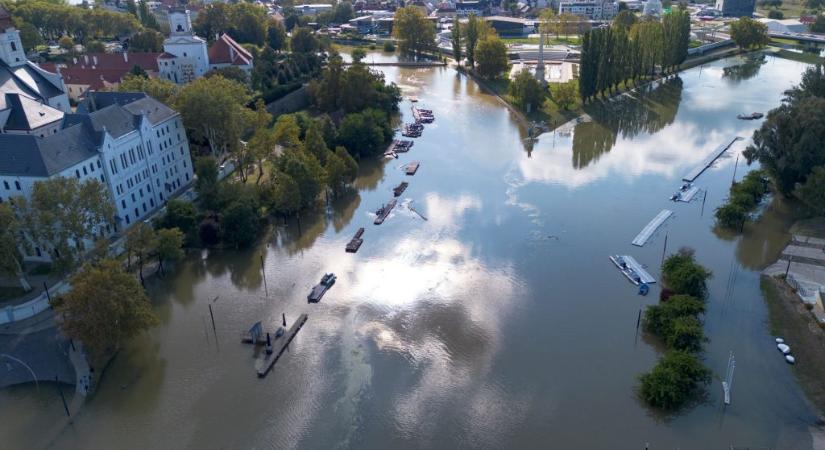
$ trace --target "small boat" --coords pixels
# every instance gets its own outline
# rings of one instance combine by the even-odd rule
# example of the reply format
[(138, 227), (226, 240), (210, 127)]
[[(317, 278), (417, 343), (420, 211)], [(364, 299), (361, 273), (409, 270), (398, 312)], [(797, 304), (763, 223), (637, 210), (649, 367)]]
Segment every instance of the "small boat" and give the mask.
[(641, 283), (639, 287), (638, 295), (646, 296), (649, 292), (649, 285), (646, 283)]
[(777, 345), (778, 350), (785, 355), (786, 355), (790, 354), (791, 350), (789, 346), (783, 343), (781, 343)]
[(344, 250), (349, 253), (356, 253), (360, 247), (363, 243), (362, 236), (364, 232), (364, 227), (358, 229), (354, 236), (347, 244)]
[(792, 364), (792, 365), (795, 364), (795, 357), (791, 355), (785, 355), (785, 359), (787, 363)]
[(614, 255), (609, 257), (609, 258), (629, 281), (638, 286), (640, 286), (639, 295), (647, 295), (641, 293), (641, 285), (646, 284), (642, 282), (642, 281), (640, 276), (629, 266), (622, 256), (618, 255)]
[(409, 164), (408, 164), (405, 169), (406, 174), (411, 176), (415, 174), (419, 168), (420, 164), (419, 162), (413, 162)]
[(336, 282), (337, 278), (333, 273), (326, 273), (322, 278), (319, 284), (315, 285), (307, 298), (308, 302), (315, 303), (319, 302), (329, 288)]
[(741, 120), (755, 120), (764, 117), (764, 113), (754, 112), (753, 113), (745, 115), (746, 114), (741, 114), (737, 115), (737, 118)]

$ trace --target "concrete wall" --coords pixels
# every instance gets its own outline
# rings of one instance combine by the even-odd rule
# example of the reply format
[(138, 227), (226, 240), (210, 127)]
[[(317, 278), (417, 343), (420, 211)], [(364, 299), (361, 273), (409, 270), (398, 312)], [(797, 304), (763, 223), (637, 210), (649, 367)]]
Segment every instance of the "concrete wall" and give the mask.
[(274, 116), (295, 112), (309, 106), (310, 98), (305, 85), (296, 90), (279, 99), (266, 105), (267, 111)]

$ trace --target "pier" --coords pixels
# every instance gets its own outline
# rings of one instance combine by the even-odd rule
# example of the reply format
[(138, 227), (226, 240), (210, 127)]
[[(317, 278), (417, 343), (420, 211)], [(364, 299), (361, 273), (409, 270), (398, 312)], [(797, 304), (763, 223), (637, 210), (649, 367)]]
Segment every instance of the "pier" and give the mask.
[(636, 285), (643, 283), (646, 284), (652, 284), (656, 282), (655, 278), (650, 275), (641, 264), (636, 261), (631, 255), (616, 255), (609, 258), (622, 272), (629, 281)]
[(406, 176), (407, 175), (411, 175), (409, 176), (415, 175), (421, 163), (417, 162), (413, 162), (409, 164), (405, 167)]
[(644, 227), (640, 233), (636, 236), (631, 244), (641, 247), (645, 245), (645, 244), (653, 234), (673, 213), (671, 210), (664, 209), (650, 222)]
[(727, 150), (738, 140), (742, 138), (737, 136), (726, 143), (719, 146), (702, 161), (699, 166), (696, 167), (687, 174), (683, 179), (683, 181), (692, 182), (702, 174), (708, 168)]
[(384, 205), (376, 211), (376, 217), (374, 221), (374, 225), (379, 225), (383, 223), (394, 207), (398, 204), (396, 199), (392, 199), (388, 204)]
[(690, 202), (700, 190), (699, 188), (694, 186), (689, 189), (680, 195), (677, 201), (686, 202)]
[(307, 314), (301, 314), (296, 321), (285, 334), (273, 342), (273, 348), (271, 354), (264, 353), (264, 355), (256, 360), (255, 366), (258, 377), (265, 377), (277, 361), (298, 332), (302, 327), (308, 318)]

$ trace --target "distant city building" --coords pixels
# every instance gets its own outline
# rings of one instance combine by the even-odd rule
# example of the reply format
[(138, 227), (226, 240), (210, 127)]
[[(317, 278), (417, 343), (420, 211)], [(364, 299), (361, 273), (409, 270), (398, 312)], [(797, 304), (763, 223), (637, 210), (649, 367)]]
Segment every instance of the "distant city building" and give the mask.
[(613, 1), (591, 0), (575, 0), (569, 1), (563, 0), (558, 3), (558, 14), (568, 13), (591, 20), (611, 20), (618, 12), (618, 3)]
[(535, 28), (532, 23), (524, 19), (504, 16), (492, 16), (483, 18), (495, 29), (498, 35), (512, 37), (525, 36), (535, 31)]
[(720, 11), (724, 17), (752, 17), (755, 9), (756, 0), (716, 0), (716, 9)]
[(787, 19), (779, 20), (760, 18), (759, 21), (767, 26), (770, 33), (807, 33), (808, 29), (806, 25), (799, 20), (793, 19)]
[(649, 0), (644, 3), (643, 10), (643, 15), (647, 16), (660, 17), (663, 12), (663, 6), (660, 0)]
[(328, 11), (332, 11), (333, 6), (329, 4), (322, 4), (309, 4), (295, 5), (294, 8), (297, 13), (301, 15), (310, 16), (316, 16), (320, 13)]

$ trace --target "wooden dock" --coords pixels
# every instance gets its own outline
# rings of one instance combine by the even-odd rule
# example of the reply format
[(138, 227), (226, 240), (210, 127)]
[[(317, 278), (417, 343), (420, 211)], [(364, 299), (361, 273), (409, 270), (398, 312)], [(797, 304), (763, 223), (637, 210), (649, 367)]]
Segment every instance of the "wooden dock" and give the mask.
[(738, 140), (742, 138), (737, 136), (718, 147), (703, 160), (700, 165), (691, 170), (683, 179), (683, 181), (692, 182), (702, 174), (708, 168), (727, 150)]
[(295, 336), (302, 327), (308, 318), (307, 314), (301, 314), (297, 320), (283, 336), (273, 341), (273, 351), (270, 355), (264, 352), (263, 356), (258, 358), (255, 363), (255, 366), (258, 377), (265, 377), (286, 349)]
[(632, 244), (640, 247), (644, 246), (647, 241), (652, 235), (673, 213), (671, 210), (664, 209), (646, 225), (640, 233), (636, 236), (632, 242)]

